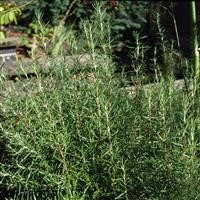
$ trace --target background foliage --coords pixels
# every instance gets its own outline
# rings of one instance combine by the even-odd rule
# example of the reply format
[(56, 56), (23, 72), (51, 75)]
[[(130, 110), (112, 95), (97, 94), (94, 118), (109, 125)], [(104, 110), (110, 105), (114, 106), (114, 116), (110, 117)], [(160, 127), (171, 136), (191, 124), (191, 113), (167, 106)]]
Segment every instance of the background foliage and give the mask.
[[(64, 17), (68, 11), (67, 19), (65, 21), (66, 24), (71, 24), (73, 23), (76, 29), (80, 29), (81, 20), (85, 19), (86, 17), (90, 16), (94, 9), (92, 5), (93, 1), (88, 0), (81, 1), (83, 0), (77, 0), (73, 1), (69, 0), (34, 0), (24, 9), (20, 24), (24, 26), (25, 23), (31, 23), (34, 17), (35, 13), (41, 11), (44, 13), (43, 20), (53, 26), (58, 24)], [(122, 47), (126, 42), (126, 44), (130, 43), (131, 37), (131, 31), (138, 30), (144, 27), (145, 23), (147, 22), (148, 2), (144, 1), (137, 1), (133, 3), (132, 1), (110, 1), (106, 0), (104, 3), (105, 8), (110, 11), (112, 23), (111, 24), (111, 29), (113, 40), (117, 41), (118, 47)], [(19, 4), (24, 4), (24, 1), (15, 1)]]

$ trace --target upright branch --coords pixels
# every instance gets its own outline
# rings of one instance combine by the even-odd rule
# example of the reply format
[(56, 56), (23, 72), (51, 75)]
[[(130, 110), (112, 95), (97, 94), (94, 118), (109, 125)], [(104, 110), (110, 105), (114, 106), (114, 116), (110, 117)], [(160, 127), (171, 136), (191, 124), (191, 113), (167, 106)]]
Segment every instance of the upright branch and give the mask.
[(78, 0), (73, 0), (69, 6), (69, 7), (66, 12), (64, 16), (61, 20), (59, 24), (61, 25), (65, 25), (64, 24), (66, 20), (72, 13), (70, 14), (72, 8), (76, 2)]
[(194, 65), (195, 74), (195, 78), (199, 78), (200, 74), (199, 73), (199, 54), (198, 43), (197, 30), (197, 26), (196, 9), (196, 5), (195, 1), (191, 1), (190, 4), (190, 13), (191, 29), (191, 47), (193, 59)]

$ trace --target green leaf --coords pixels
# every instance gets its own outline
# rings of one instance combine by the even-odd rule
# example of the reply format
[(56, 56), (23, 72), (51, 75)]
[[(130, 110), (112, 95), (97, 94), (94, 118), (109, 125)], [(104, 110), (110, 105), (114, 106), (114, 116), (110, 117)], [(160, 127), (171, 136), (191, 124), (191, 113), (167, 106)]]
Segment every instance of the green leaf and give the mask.
[(9, 23), (9, 17), (8, 13), (3, 14), (0, 18), (0, 23), (1, 25), (5, 25)]
[(5, 39), (5, 33), (2, 31), (0, 31), (0, 40)]
[(11, 22), (15, 20), (16, 19), (15, 14), (15, 12), (11, 11), (8, 12), (9, 21)]

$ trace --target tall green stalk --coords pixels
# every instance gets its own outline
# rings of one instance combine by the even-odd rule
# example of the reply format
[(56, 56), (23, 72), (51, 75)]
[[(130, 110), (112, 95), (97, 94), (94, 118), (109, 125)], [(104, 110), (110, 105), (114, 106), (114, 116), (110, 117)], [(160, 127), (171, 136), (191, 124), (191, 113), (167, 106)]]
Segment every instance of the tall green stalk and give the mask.
[(199, 56), (198, 45), (197, 32), (197, 28), (196, 23), (197, 25), (196, 12), (196, 6), (195, 1), (191, 1), (190, 4), (190, 12), (191, 20), (190, 18), (191, 22), (191, 49), (193, 53), (194, 64), (195, 70), (195, 77), (199, 77)]

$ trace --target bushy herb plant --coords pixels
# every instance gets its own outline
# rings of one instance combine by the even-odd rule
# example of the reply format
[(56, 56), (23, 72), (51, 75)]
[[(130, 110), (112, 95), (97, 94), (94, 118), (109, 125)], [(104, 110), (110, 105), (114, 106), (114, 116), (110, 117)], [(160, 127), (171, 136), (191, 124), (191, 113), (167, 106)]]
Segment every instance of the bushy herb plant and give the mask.
[[(1, 107), (5, 114), (4, 121), (1, 122), (1, 140), (5, 145), (0, 162), (0, 188), (6, 192), (7, 199), (30, 200), (56, 199), (60, 200), (77, 199), (139, 199), (143, 200), (152, 199), (164, 200), (175, 199), (187, 200), (192, 199), (199, 199), (199, 119), (199, 86), (197, 82), (190, 82), (192, 87), (177, 89), (174, 85), (173, 77), (166, 81), (157, 70), (157, 87), (143, 87), (139, 81), (132, 93), (125, 88), (121, 88), (119, 82), (114, 73), (115, 66), (111, 57), (110, 23), (101, 5), (97, 4), (95, 8), (95, 18), (91, 21), (85, 21), (81, 34), (86, 38), (86, 49), (91, 58), (84, 68), (78, 60), (74, 63), (73, 67), (68, 65), (65, 57), (51, 59), (51, 70), (45, 79), (42, 74), (36, 72), (38, 81), (26, 83), (20, 82), (26, 92), (23, 96), (19, 95), (16, 85), (12, 84), (11, 90), (4, 94), (5, 98), (1, 103)], [(135, 52), (134, 59), (140, 59), (135, 66), (134, 70), (140, 70), (143, 57)], [(154, 69), (159, 69), (155, 52), (154, 63)], [(101, 55), (101, 63), (97, 58), (97, 53)], [(33, 67), (40, 67), (39, 64), (33, 62)], [(3, 92), (3, 75), (1, 81), (1, 87)], [(143, 52), (141, 45), (137, 51)]]

